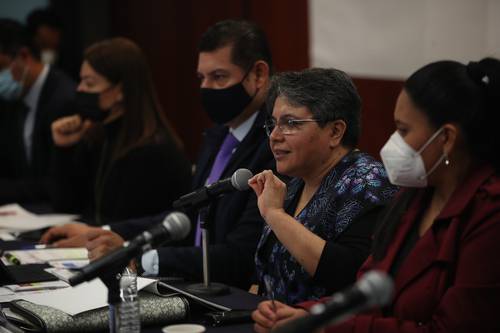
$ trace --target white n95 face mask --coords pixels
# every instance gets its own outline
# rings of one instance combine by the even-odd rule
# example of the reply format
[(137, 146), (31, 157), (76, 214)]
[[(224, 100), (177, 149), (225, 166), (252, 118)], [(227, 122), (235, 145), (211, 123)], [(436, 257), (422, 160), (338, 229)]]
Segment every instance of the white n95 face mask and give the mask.
[(439, 128), (417, 152), (411, 146), (407, 144), (398, 132), (394, 132), (390, 138), (381, 150), (380, 153), (383, 163), (388, 175), (390, 182), (395, 185), (407, 187), (427, 187), (427, 177), (438, 167), (445, 157), (444, 153), (441, 157), (427, 173), (421, 154), (424, 149), (442, 132), (443, 128)]

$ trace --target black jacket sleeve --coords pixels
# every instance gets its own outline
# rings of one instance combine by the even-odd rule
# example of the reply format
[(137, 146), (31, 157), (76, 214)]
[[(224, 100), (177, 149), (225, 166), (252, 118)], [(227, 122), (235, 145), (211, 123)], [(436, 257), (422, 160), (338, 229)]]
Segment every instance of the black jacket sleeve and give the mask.
[[(248, 200), (241, 215), (233, 224), (232, 228), (226, 234), (224, 240), (214, 244), (209, 244), (210, 267), (211, 271), (210, 274), (212, 281), (224, 283), (246, 289), (249, 285), (255, 268), (254, 257), (257, 243), (260, 237), (261, 231), (263, 227), (263, 221), (256, 203), (256, 197), (254, 193), (250, 193)], [(190, 246), (185, 247), (165, 247), (158, 249), (160, 273), (161, 276), (179, 275), (192, 280), (201, 281), (203, 276), (202, 263), (202, 252), (200, 247)]]
[(151, 216), (170, 209), (173, 201), (189, 191), (191, 182), (191, 165), (185, 156), (172, 144), (151, 144), (136, 148), (114, 163), (113, 167), (107, 176), (101, 199), (101, 213), (103, 223), (113, 223), (124, 220), (146, 216)]
[(90, 164), (90, 153), (85, 148), (84, 142), (71, 147), (55, 147), (52, 157), (51, 172), (50, 196), (53, 206), (56, 211), (71, 213), (81, 214), (88, 203), (89, 193), (93, 179), (90, 173), (92, 167)]
[(314, 277), (315, 282), (325, 287), (329, 293), (340, 290), (348, 286), (355, 280), (358, 269), (370, 254), (372, 242), (372, 237), (378, 216), (383, 208), (383, 206), (376, 206), (371, 208), (358, 218), (335, 240), (327, 241), (320, 258)]

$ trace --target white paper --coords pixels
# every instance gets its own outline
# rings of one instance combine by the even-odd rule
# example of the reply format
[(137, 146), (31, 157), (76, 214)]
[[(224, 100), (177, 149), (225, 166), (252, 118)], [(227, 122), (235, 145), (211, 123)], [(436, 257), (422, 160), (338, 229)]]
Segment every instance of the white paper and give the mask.
[(0, 239), (6, 241), (16, 240), (16, 237), (8, 232), (0, 232)]
[(87, 259), (79, 259), (77, 260), (70, 260), (50, 261), (49, 264), (51, 266), (60, 269), (73, 270), (81, 268), (89, 264), (90, 261)]
[[(53, 290), (35, 294), (25, 295), (19, 298), (38, 304), (52, 307), (60, 310), (70, 315), (75, 315), (79, 313), (107, 306), (107, 289), (100, 279), (95, 279), (90, 282), (85, 282), (75, 287), (66, 288), (57, 290)], [(153, 283), (157, 280), (138, 277), (137, 279), (138, 291)]]
[(69, 287), (69, 284), (64, 281), (58, 280), (54, 281), (36, 282), (20, 284), (7, 285), (4, 287), (13, 291), (13, 292), (26, 291), (47, 290), (51, 290), (56, 289), (65, 288)]
[(4, 302), (3, 301), (1, 297), (4, 296), (12, 295), (13, 293), (13, 291), (8, 288), (4, 287), (0, 287), (0, 298), (0, 302)]
[(0, 206), (0, 230), (3, 232), (19, 232), (35, 230), (47, 227), (74, 222), (78, 217), (77, 215), (63, 214), (46, 214), (36, 215), (26, 210), (17, 204), (7, 204), (9, 205)]
[[(46, 291), (42, 291), (38, 290), (34, 291), (14, 292), (6, 288), (0, 288), (0, 303), (9, 302), (13, 300), (22, 299), (24, 298), (24, 296), (48, 292)], [(6, 291), (8, 290), (9, 292)]]
[(8, 253), (19, 260), (21, 264), (45, 263), (54, 261), (71, 260), (84, 260), (88, 259), (88, 250), (83, 247), (79, 248), (49, 248), (41, 249), (19, 250), (6, 251), (5, 253)]
[(43, 269), (47, 272), (55, 276), (61, 280), (65, 282), (69, 283), (69, 279), (75, 274), (75, 272), (67, 269), (61, 268), (50, 267), (50, 268)]

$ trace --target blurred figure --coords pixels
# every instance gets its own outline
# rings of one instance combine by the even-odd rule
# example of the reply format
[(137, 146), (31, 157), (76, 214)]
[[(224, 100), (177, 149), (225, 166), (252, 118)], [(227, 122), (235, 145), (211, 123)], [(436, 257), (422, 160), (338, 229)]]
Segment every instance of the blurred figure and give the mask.
[[(385, 271), (394, 278), (395, 290), (392, 303), (388, 307), (359, 315), (339, 325), (328, 328), (326, 332), (370, 332), (374, 333), (411, 332), (437, 332), (450, 333), (483, 332), (500, 332), (500, 324), (497, 319), (500, 302), (500, 267), (497, 263), (497, 257), (500, 252), (500, 154), (500, 140), (497, 128), (500, 114), (500, 61), (489, 58), (465, 65), (452, 61), (439, 61), (423, 67), (408, 78), (397, 100), (394, 117), (397, 130), (380, 152), (391, 182), (405, 187), (382, 216), (381, 223), (375, 236), (373, 253), (364, 264), (359, 274), (372, 269)], [(306, 315), (306, 311), (278, 303), (275, 312), (270, 302), (263, 302), (253, 314), (256, 332), (265, 332), (294, 318)], [(308, 309), (314, 302), (299, 305)]]
[[(239, 168), (247, 168), (255, 173), (275, 167), (263, 126), (267, 114), (263, 105), (267, 95), (272, 67), (272, 59), (266, 36), (262, 30), (253, 23), (240, 20), (226, 20), (213, 25), (204, 33), (199, 44), (198, 73), (203, 107), (216, 125), (204, 132), (204, 141), (199, 154), (191, 190), (195, 190), (207, 184), (229, 177)], [(255, 268), (253, 260), (257, 243), (262, 229), (263, 221), (258, 211), (255, 195), (250, 191), (231, 193), (220, 197), (212, 202), (213, 213), (209, 246), (211, 261), (211, 276), (213, 280), (244, 288), (249, 286)], [(157, 216), (128, 221), (111, 225), (111, 231), (73, 224), (50, 229), (42, 238), (42, 242), (51, 242), (59, 237), (64, 239), (55, 242), (55, 246), (86, 245), (91, 259), (95, 259), (122, 245), (125, 239), (130, 239), (146, 228), (159, 223), (165, 218), (168, 211)], [(153, 276), (178, 276), (198, 281), (202, 280), (202, 256), (197, 210), (189, 210), (189, 216), (193, 225), (190, 237), (184, 241), (147, 252), (137, 261), (140, 271)]]
[(26, 18), (26, 22), (28, 33), (32, 40), (33, 45), (39, 50), (42, 63), (52, 65), (57, 64), (59, 57), (59, 52), (62, 36), (62, 23), (60, 19), (52, 10), (47, 8), (43, 9), (37, 9), (31, 12)]
[(81, 78), (76, 97), (79, 114), (61, 118), (52, 123), (52, 135), (56, 147), (53, 164), (53, 203), (56, 210), (83, 214), (85, 220), (92, 224), (102, 225), (125, 219), (160, 213), (189, 188), (191, 167), (181, 148), (180, 142), (169, 127), (157, 100), (149, 70), (144, 55), (137, 45), (125, 38), (114, 38), (91, 45), (85, 52), (80, 74)]
[(276, 162), (277, 172), (294, 178), (286, 185), (270, 171), (266, 171), (249, 180), (258, 197), (259, 209), (266, 223), (256, 254), (256, 267), (261, 291), (266, 291), (264, 287), (267, 283), (277, 299), (289, 304), (321, 297), (341, 289), (355, 281), (357, 271), (368, 255), (377, 214), (396, 192), (396, 188), (390, 184), (382, 164), (370, 156), (355, 149), (360, 132), (361, 100), (352, 81), (344, 72), (334, 69), (310, 69), (300, 72), (291, 72), (279, 74), (273, 78), (267, 103), (273, 115), (265, 125)]
[(0, 146), (2, 153), (0, 157), (0, 204), (12, 202), (28, 203), (48, 201), (47, 181), (48, 182), (50, 158), (53, 144), (50, 126), (53, 120), (60, 116), (71, 112), (76, 88), (76, 84), (66, 75), (54, 68), (41, 62), (38, 48), (34, 47), (29, 39), (25, 28), (18, 22), (8, 19), (0, 19)]

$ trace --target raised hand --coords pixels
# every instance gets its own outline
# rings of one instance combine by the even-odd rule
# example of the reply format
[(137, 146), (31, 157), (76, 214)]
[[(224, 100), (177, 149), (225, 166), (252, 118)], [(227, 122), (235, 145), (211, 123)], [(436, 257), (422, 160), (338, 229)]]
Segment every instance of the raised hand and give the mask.
[(92, 125), (92, 122), (89, 120), (84, 120), (78, 115), (74, 115), (70, 116), (64, 117), (53, 122), (51, 126), (53, 140), (56, 145), (62, 147), (68, 147), (74, 145), (79, 142), (87, 131)]

